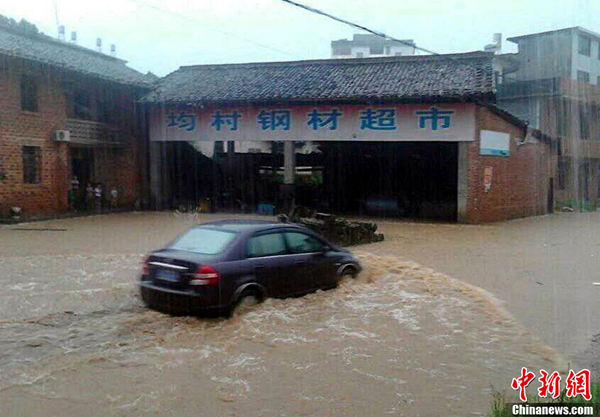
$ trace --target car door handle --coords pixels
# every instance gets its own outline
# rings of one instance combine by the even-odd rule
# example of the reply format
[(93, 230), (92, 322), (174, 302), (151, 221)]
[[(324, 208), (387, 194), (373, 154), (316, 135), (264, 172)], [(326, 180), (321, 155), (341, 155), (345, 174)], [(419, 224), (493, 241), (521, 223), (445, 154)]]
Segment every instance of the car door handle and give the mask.
[(265, 266), (263, 265), (258, 265), (253, 268), (256, 270), (264, 270), (265, 268)]
[(294, 264), (299, 265), (307, 264), (307, 262), (305, 261), (295, 261)]

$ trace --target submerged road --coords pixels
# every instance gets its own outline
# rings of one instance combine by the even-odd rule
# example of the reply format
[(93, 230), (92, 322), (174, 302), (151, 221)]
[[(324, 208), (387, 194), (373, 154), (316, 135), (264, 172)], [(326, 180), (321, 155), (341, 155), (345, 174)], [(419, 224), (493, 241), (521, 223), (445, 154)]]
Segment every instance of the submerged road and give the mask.
[[(174, 317), (146, 310), (139, 302), (134, 284), (144, 252), (159, 247), (193, 223), (227, 216), (193, 216), (164, 213), (130, 213), (0, 227), (0, 371), (0, 415), (139, 415), (172, 413), (176, 415), (310, 415), (481, 415), (487, 415), (491, 387), (506, 391), (522, 365), (533, 369), (564, 370), (565, 361), (545, 343), (563, 350), (569, 360), (592, 347), (590, 340), (597, 328), (598, 287), (591, 286), (594, 267), (589, 261), (599, 245), (592, 240), (598, 215), (559, 215), (484, 226), (438, 225), (379, 221), (387, 241), (355, 248), (367, 269), (358, 280), (349, 280), (337, 289), (296, 299), (274, 300), (249, 308), (230, 320)], [(578, 317), (577, 325), (567, 324)]]
[(387, 242), (382, 246), (368, 245), (363, 248), (412, 260), (487, 290), (505, 302), (506, 308), (521, 322), (545, 342), (566, 355), (568, 359), (580, 365), (594, 368), (596, 377), (600, 377), (600, 345), (600, 287), (593, 284), (600, 281), (600, 212), (587, 213), (563, 213), (478, 226), (388, 222), (379, 222), (381, 230), (386, 234)]

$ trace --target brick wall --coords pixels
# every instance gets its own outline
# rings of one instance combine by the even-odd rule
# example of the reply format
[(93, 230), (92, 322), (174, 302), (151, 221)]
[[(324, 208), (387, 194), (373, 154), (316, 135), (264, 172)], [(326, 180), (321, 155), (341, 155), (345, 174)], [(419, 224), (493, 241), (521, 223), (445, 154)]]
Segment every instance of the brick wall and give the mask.
[[(476, 117), (477, 121), (476, 140), (469, 144), (468, 157), (469, 161), (468, 182), (467, 222), (472, 223), (489, 222), (542, 214), (547, 212), (549, 185), (550, 178), (555, 177), (556, 157), (549, 144), (541, 141), (520, 145), (515, 142), (524, 140), (525, 133), (522, 128), (516, 126), (485, 107), (477, 107)], [(510, 157), (480, 155), (480, 130), (490, 130), (510, 134)], [(484, 184), (484, 175), (485, 167), (491, 167), (493, 171), (492, 186), (486, 194)]]
[[(54, 73), (43, 74), (40, 68), (30, 68), (21, 61), (10, 61), (0, 66), (0, 170), (2, 174), (0, 181), (0, 217), (7, 216), (11, 206), (20, 206), (26, 213), (49, 214), (64, 211), (67, 207), (65, 186), (68, 182), (68, 168), (67, 145), (49, 141), (53, 131), (65, 123), (64, 96), (60, 94), (59, 84)], [(41, 150), (41, 169), (40, 182), (36, 184), (24, 184), (22, 153), (23, 146), (38, 146)], [(21, 110), (20, 89), (20, 77), (25, 71), (35, 75), (37, 80), (38, 112), (28, 112)]]
[[(67, 121), (67, 96), (64, 87), (71, 79), (73, 75), (24, 61), (0, 57), (0, 122), (0, 218), (8, 216), (12, 206), (22, 207), (24, 217), (52, 216), (68, 211), (67, 194), (70, 186), (71, 174), (71, 164), (69, 148), (74, 144), (58, 143), (52, 140), (56, 130), (65, 129)], [(106, 190), (116, 185), (120, 192), (120, 200), (123, 205), (131, 205), (139, 196), (139, 155), (136, 151), (138, 142), (131, 133), (135, 128), (132, 120), (120, 121), (120, 127), (125, 133), (125, 146), (117, 150), (100, 148), (93, 148), (95, 169), (98, 173), (95, 180), (103, 183)], [(35, 146), (41, 149), (41, 169), (40, 182), (36, 184), (25, 184), (23, 172), (23, 146)], [(37, 84), (38, 112), (23, 111), (21, 107), (20, 86), (21, 76), (25, 73), (34, 76)], [(123, 103), (128, 109), (133, 109), (132, 90), (128, 87), (118, 85), (119, 94), (129, 99)], [(91, 86), (97, 85), (95, 80), (88, 80)], [(129, 116), (133, 114), (130, 110), (125, 114)], [(96, 89), (107, 88), (104, 84)]]

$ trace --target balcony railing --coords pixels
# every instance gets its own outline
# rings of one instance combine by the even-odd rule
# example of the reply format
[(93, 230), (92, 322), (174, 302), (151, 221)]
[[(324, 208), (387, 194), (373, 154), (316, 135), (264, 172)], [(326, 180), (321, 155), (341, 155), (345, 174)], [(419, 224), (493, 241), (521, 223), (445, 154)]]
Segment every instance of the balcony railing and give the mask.
[(74, 144), (93, 146), (123, 146), (126, 142), (126, 135), (117, 128), (108, 124), (92, 121), (76, 119), (67, 119), (66, 128), (70, 133), (70, 142)]

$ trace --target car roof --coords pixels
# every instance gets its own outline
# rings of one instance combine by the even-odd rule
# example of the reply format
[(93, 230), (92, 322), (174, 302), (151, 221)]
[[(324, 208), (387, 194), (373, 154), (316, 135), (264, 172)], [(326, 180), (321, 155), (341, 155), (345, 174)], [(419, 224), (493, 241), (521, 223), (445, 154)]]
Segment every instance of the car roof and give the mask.
[(294, 228), (301, 229), (301, 227), (297, 225), (288, 223), (279, 223), (274, 221), (260, 220), (241, 220), (223, 220), (204, 223), (197, 225), (196, 227), (208, 227), (221, 229), (225, 231), (242, 232), (253, 232), (263, 230), (275, 229), (288, 227), (289, 228)]

